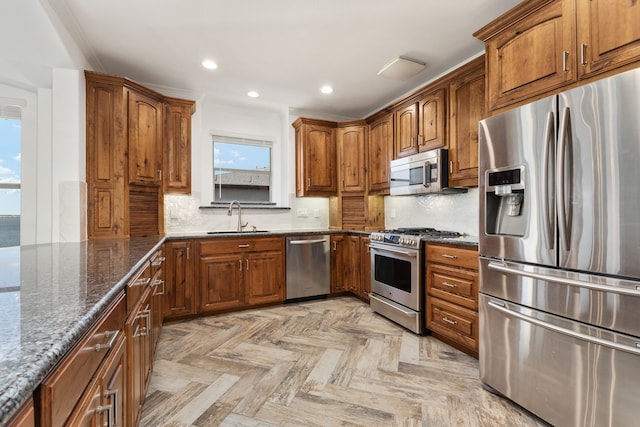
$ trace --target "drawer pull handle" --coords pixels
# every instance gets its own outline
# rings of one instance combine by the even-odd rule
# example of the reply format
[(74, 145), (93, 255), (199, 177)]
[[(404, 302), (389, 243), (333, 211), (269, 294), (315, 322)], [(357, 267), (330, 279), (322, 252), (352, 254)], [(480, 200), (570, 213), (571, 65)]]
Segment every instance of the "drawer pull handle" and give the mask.
[(249, 248), (250, 246), (250, 244), (242, 244), (238, 245), (238, 248)]
[(449, 324), (453, 325), (457, 325), (459, 323), (455, 320), (452, 320), (448, 318), (446, 316), (442, 318), (443, 321)]
[(118, 389), (105, 393), (105, 398), (109, 399), (111, 403), (109, 404), (110, 408), (108, 414), (108, 421), (107, 426), (112, 427), (117, 425), (118, 415), (118, 404), (120, 400), (119, 397), (119, 391)]
[(145, 286), (149, 284), (151, 280), (150, 278), (140, 278), (136, 280), (131, 286)]
[(442, 282), (442, 285), (452, 288), (456, 288), (457, 286), (457, 284), (453, 284), (446, 282)]
[(457, 259), (457, 256), (453, 255), (446, 254), (442, 254), (441, 256), (448, 259)]
[(152, 265), (155, 266), (160, 266), (164, 262), (166, 258), (164, 257), (158, 257), (152, 261)]
[(99, 352), (105, 349), (109, 349), (113, 347), (116, 341), (120, 331), (116, 330), (117, 331), (108, 331), (104, 332), (104, 336), (107, 337), (112, 336), (106, 344), (96, 344), (95, 349), (96, 352)]
[[(165, 284), (164, 280), (158, 279), (157, 278), (154, 282), (154, 289), (153, 296), (164, 295), (165, 293)], [(162, 290), (159, 292), (156, 290), (160, 287), (160, 285)]]
[(100, 406), (96, 407), (95, 412), (98, 415), (103, 413), (106, 412), (107, 420), (107, 426), (110, 427), (113, 425), (112, 422), (112, 413), (113, 409), (112, 405), (103, 405), (105, 406)]

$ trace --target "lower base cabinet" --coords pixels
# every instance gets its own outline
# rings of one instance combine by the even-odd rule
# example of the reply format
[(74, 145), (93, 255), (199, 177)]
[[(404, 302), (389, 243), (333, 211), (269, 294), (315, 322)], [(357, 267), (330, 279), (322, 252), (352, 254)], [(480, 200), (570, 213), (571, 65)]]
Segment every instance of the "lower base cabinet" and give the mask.
[(369, 236), (362, 234), (335, 234), (330, 236), (331, 242), (331, 294), (339, 294), (348, 292), (368, 302), (370, 289), (370, 269)]
[(164, 252), (166, 257), (165, 268), (165, 279), (164, 320), (170, 320), (197, 314), (195, 275), (195, 265), (196, 253), (194, 248), (196, 244), (193, 240), (177, 240), (165, 242)]
[(427, 328), (437, 337), (457, 348), (477, 358), (478, 352), (478, 262), (477, 249), (465, 247), (426, 243), (426, 286), (427, 290), (426, 299), (426, 320)]
[(203, 240), (199, 242), (197, 276), (196, 280), (199, 292), (199, 313), (210, 313), (280, 302), (284, 301), (285, 281), (284, 239), (280, 237), (274, 238), (270, 237), (260, 238), (239, 238)]

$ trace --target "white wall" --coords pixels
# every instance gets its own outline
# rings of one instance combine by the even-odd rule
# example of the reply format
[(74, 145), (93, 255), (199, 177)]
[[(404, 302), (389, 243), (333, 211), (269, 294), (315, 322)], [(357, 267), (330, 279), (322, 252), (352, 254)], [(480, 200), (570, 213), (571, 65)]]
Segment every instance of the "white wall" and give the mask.
[[(168, 234), (195, 233), (219, 230), (235, 230), (237, 225), (237, 215), (235, 211), (232, 217), (226, 216), (226, 208), (200, 208), (209, 206), (213, 198), (213, 186), (211, 177), (212, 151), (212, 134), (261, 139), (273, 141), (272, 187), (273, 199), (279, 207), (286, 207), (291, 209), (244, 209), (242, 213), (243, 220), (260, 229), (276, 230), (295, 229), (328, 229), (328, 198), (295, 198), (294, 163), (294, 133), (291, 124), (296, 117), (290, 115), (288, 109), (283, 107), (255, 107), (244, 105), (223, 104), (215, 101), (200, 100), (196, 106), (196, 112), (192, 121), (192, 195), (165, 195), (165, 229)], [(298, 209), (306, 209), (308, 216), (298, 216)]]

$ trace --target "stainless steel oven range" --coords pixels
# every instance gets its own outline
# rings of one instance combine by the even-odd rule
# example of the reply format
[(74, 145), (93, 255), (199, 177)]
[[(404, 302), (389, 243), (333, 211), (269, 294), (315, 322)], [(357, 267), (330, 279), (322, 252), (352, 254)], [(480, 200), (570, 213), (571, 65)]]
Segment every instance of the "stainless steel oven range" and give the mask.
[(424, 317), (424, 273), (423, 239), (427, 238), (450, 237), (456, 237), (462, 235), (456, 232), (436, 230), (432, 228), (404, 228), (393, 230), (384, 230), (371, 233), (370, 239), (371, 273), (371, 289), (370, 300), (371, 308), (376, 312), (418, 334), (423, 333)]

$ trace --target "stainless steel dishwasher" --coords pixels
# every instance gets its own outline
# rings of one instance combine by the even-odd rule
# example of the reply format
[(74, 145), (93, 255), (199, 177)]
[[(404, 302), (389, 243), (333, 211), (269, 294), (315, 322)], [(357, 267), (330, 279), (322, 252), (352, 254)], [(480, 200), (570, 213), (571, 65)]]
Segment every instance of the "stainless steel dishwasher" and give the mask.
[(286, 238), (286, 300), (293, 300), (326, 295), (330, 293), (330, 240), (329, 235), (305, 235), (303, 236), (291, 236)]

